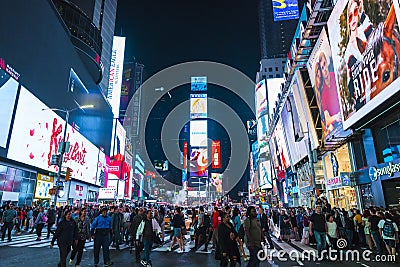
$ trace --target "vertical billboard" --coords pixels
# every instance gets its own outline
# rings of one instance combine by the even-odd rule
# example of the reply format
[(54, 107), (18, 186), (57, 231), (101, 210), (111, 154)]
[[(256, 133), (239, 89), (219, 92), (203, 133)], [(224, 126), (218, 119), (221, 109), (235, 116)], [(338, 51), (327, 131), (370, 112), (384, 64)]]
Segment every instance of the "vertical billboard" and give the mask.
[(191, 77), (191, 91), (195, 92), (200, 91), (207, 91), (207, 77)]
[(207, 120), (193, 120), (191, 121), (190, 122), (190, 145), (194, 147), (206, 147), (207, 145)]
[(400, 67), (400, 51), (399, 30), (396, 13), (399, 3), (391, 0), (380, 2), (369, 0), (339, 0), (335, 6), (328, 21), (328, 32), (331, 45), (334, 69), (336, 76), (343, 120), (343, 128), (347, 129), (356, 123), (400, 90)]
[(307, 66), (310, 78), (315, 91), (316, 100), (319, 108), (323, 133), (323, 139), (327, 141), (331, 139), (332, 136), (341, 137), (345, 137), (350, 133), (345, 133), (343, 129), (342, 118), (335, 76), (331, 51), (327, 34), (324, 28), (323, 29), (307, 63)]
[(268, 160), (260, 162), (259, 169), (260, 174), (259, 175), (259, 184), (262, 190), (263, 189), (272, 189), (272, 183), (271, 166), (271, 162)]
[(203, 118), (207, 118), (207, 94), (190, 94), (190, 118), (192, 119)]
[(8, 139), (11, 121), (14, 108), (15, 102), (18, 86), (18, 82), (16, 81), (8, 74), (2, 69), (0, 67), (0, 97), (2, 108), (1, 106), (0, 113), (0, 147), (6, 148), (7, 141)]
[(256, 117), (258, 118), (262, 116), (263, 115), (268, 113), (268, 101), (266, 84), (265, 80), (261, 80), (256, 86), (255, 88), (256, 108)]
[(190, 166), (190, 176), (193, 177), (203, 177), (208, 176), (208, 149), (206, 148), (195, 148), (191, 147), (190, 160), (189, 162)]
[(296, 19), (300, 18), (299, 17), (298, 0), (272, 0), (273, 6), (274, 21), (279, 21)]
[(126, 130), (125, 129), (119, 120), (115, 119), (114, 120), (113, 125), (112, 140), (110, 154), (111, 156), (119, 154), (125, 155), (126, 134)]
[(281, 118), (277, 124), (272, 136), (271, 147), (271, 152), (274, 162), (274, 164), (278, 180), (279, 181), (283, 181), (281, 180), (285, 179), (286, 174), (286, 170), (290, 165), (290, 159), (289, 159), (287, 147), (283, 130), (283, 126)]
[(52, 187), (53, 188), (54, 177), (41, 174), (38, 174), (37, 176), (35, 193), (34, 198), (37, 199), (49, 199), (51, 198), (51, 194), (50, 196), (49, 191)]
[(212, 184), (215, 188), (217, 193), (222, 193), (222, 186), (223, 174), (219, 173), (211, 173), (211, 178)]
[(121, 93), (122, 80), (123, 68), (124, 57), (125, 47), (125, 37), (114, 36), (111, 57), (109, 79), (109, 84), (107, 94), (107, 98), (112, 108), (112, 113), (113, 111), (114, 118), (119, 118), (119, 114)]
[(212, 168), (217, 169), (221, 168), (221, 145), (219, 140), (215, 141), (212, 141)]
[(275, 104), (275, 102), (279, 100), (279, 94), (281, 94), (282, 90), (282, 83), (283, 85), (285, 81), (284, 78), (274, 78), (272, 79), (267, 79), (267, 97), (269, 104), (269, 115), (272, 116), (274, 112)]

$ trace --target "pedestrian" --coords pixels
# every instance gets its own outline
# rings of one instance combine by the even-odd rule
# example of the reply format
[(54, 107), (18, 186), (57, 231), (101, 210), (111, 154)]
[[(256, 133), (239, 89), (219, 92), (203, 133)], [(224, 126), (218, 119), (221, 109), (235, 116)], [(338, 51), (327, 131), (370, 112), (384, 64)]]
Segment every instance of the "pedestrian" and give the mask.
[(387, 252), (388, 250), (389, 255), (396, 255), (396, 246), (399, 242), (399, 230), (395, 222), (393, 221), (392, 216), (388, 211), (384, 214), (386, 218), (381, 220), (378, 225), (381, 237), (383, 240), (386, 246)]
[(47, 223), (47, 218), (44, 213), (44, 209), (45, 208), (41, 207), (37, 210), (39, 211), (35, 221), (36, 233), (37, 237), (36, 241), (41, 241), (42, 230), (45, 225), (46, 221)]
[(123, 231), (123, 214), (119, 212), (119, 208), (118, 207), (114, 207), (114, 211), (111, 216), (112, 222), (112, 246), (116, 247), (117, 250), (120, 250), (120, 247), (119, 247), (122, 242), (122, 236), (121, 232)]
[(50, 233), (54, 234), (54, 233), (51, 229), (54, 224), (55, 224), (56, 220), (56, 212), (54, 208), (54, 204), (53, 206), (52, 204), (47, 212), (47, 239), (51, 238), (50, 237)]
[(14, 204), (11, 203), (8, 208), (3, 212), (2, 219), (3, 224), (4, 222), (2, 237), (2, 241), (4, 241), (5, 235), (7, 230), (8, 238), (8, 242), (10, 242), (12, 241), (11, 237), (11, 233), (14, 225), (14, 221), (17, 216), (17, 212), (14, 209)]
[[(171, 245), (167, 250), (170, 251), (172, 250), (175, 244), (176, 241), (181, 249), (177, 251), (179, 252), (177, 253), (182, 253), (184, 252), (184, 248), (182, 236), (182, 229), (185, 225), (184, 219), (183, 218), (179, 207), (175, 208), (175, 213), (172, 220), (173, 232), (173, 239)], [(196, 240), (195, 247), (194, 249), (196, 250), (198, 249)], [(197, 233), (196, 236), (197, 238)]]
[(87, 214), (86, 209), (82, 209), (80, 214), (78, 218), (77, 216), (74, 221), (76, 222), (77, 228), (77, 241), (76, 245), (73, 245), (73, 249), (69, 262), (70, 267), (72, 265), (76, 255), (77, 255), (77, 259), (75, 265), (75, 267), (79, 267), (80, 265), (86, 240), (90, 239), (90, 220), (87, 216)]
[(27, 216), (26, 214), (27, 220), (25, 228), (25, 231), (29, 231), (29, 228), (33, 228), (33, 212), (32, 207), (29, 207), (27, 211)]
[(377, 216), (376, 211), (375, 209), (371, 209), (370, 214), (371, 212), (371, 216), (368, 219), (370, 232), (371, 236), (376, 248), (378, 254), (381, 255), (382, 253), (382, 242), (380, 234), (378, 225), (381, 219)]
[(161, 229), (157, 221), (153, 218), (151, 210), (147, 210), (145, 218), (143, 219), (138, 228), (136, 235), (136, 239), (141, 239), (143, 243), (144, 247), (144, 252), (141, 260), (141, 264), (146, 267), (148, 267), (152, 266), (151, 262), (150, 255), (152, 249), (152, 245), (154, 240), (154, 236), (156, 235), (160, 235), (161, 233)]
[(123, 237), (125, 240), (125, 244), (128, 245), (129, 245), (129, 231), (131, 223), (130, 221), (131, 217), (131, 213), (129, 208), (127, 206), (123, 214)]
[(109, 244), (110, 246), (110, 236), (112, 228), (112, 222), (111, 218), (107, 214), (107, 208), (103, 208), (100, 215), (97, 216), (91, 225), (92, 239), (94, 239), (94, 267), (98, 267), (99, 261), (99, 253), (102, 246), (103, 252), (103, 260), (105, 266), (110, 266), (114, 264), (111, 262), (110, 257)]
[(310, 235), (315, 237), (317, 245), (318, 257), (320, 261), (320, 258), (323, 250), (325, 250), (326, 246), (326, 237), (327, 229), (325, 216), (321, 213), (321, 206), (317, 206), (315, 210), (315, 213), (311, 215), (310, 220)]
[(235, 267), (240, 260), (240, 255), (237, 242), (238, 234), (235, 229), (233, 225), (230, 221), (230, 215), (226, 213), (223, 216), (223, 222), (219, 226), (218, 233), (218, 237), (219, 243), (221, 247), (221, 252), (222, 254), (220, 267), (227, 267), (230, 261), (230, 267)]
[(337, 242), (339, 234), (338, 228), (336, 222), (334, 221), (334, 217), (330, 214), (329, 213), (326, 217), (327, 232), (327, 236), (331, 247), (335, 249), (337, 249)]
[(289, 243), (291, 242), (290, 237), (290, 231), (291, 226), (290, 223), (290, 219), (288, 215), (286, 213), (285, 209), (282, 209), (279, 217), (280, 235), (278, 241), (285, 241), (285, 240)]
[(246, 245), (249, 250), (250, 254), (250, 258), (247, 267), (258, 267), (260, 263), (260, 260), (257, 255), (262, 248), (261, 241), (263, 240), (260, 222), (257, 219), (257, 214), (256, 210), (254, 206), (248, 206), (246, 213), (246, 219), (244, 222), (244, 227), (246, 239)]
[(50, 248), (53, 248), (55, 240), (57, 240), (57, 244), (59, 248), (60, 258), (58, 265), (58, 267), (66, 267), (66, 260), (69, 253), (72, 245), (77, 243), (78, 235), (76, 224), (76, 222), (71, 218), (72, 216), (71, 212), (67, 212), (64, 217), (62, 221), (59, 223), (51, 241)]
[(136, 236), (137, 230), (140, 224), (143, 219), (143, 212), (144, 212), (143, 208), (139, 208), (137, 211), (137, 213), (133, 218), (131, 224), (130, 231), (131, 239), (134, 240), (135, 248), (136, 259), (136, 263), (140, 263), (140, 254), (143, 249), (143, 244), (140, 239), (136, 239)]
[(218, 246), (218, 227), (221, 222), (222, 222), (222, 218), (219, 210), (217, 206), (215, 206), (214, 209), (214, 211), (212, 215), (212, 227), (213, 231), (212, 236), (213, 249), (219, 249)]
[[(207, 227), (204, 222), (205, 220), (204, 207), (202, 206), (200, 206), (199, 210), (198, 219), (197, 230), (195, 234), (196, 237), (195, 242), (195, 250), (199, 249), (202, 244), (202, 242), (206, 243), (206, 235)], [(207, 251), (207, 249), (205, 246), (204, 251)]]
[(355, 226), (353, 220), (349, 217), (349, 213), (347, 212), (343, 212), (345, 225), (346, 234), (347, 238), (348, 248), (352, 248), (354, 246), (353, 241)]

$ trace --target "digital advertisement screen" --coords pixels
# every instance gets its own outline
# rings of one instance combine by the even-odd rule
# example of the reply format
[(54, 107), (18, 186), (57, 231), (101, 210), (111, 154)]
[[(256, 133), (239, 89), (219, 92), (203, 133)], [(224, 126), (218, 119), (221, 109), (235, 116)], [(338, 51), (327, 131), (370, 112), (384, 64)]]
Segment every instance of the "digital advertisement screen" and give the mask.
[(206, 147), (207, 145), (207, 120), (193, 120), (191, 121), (190, 122), (190, 146), (197, 147)]
[(267, 161), (264, 161), (260, 162), (259, 169), (260, 173), (259, 180), (260, 178), (259, 184), (262, 189), (271, 189), (272, 187), (272, 182), (271, 167), (271, 163), (268, 159)]
[(191, 119), (202, 118), (207, 118), (207, 94), (190, 94), (190, 117)]
[(268, 91), (267, 92), (268, 96), (269, 108), (269, 113), (271, 117), (273, 114), (273, 110), (275, 107), (275, 102), (278, 101), (278, 94), (280, 94), (282, 90), (281, 89), (282, 83), (286, 82), (285, 81), (284, 78), (275, 78), (271, 79), (267, 79), (267, 87)]
[(191, 91), (207, 91), (207, 77), (191, 77)]
[(262, 115), (257, 121), (257, 138), (260, 151), (259, 150), (260, 156), (264, 156), (265, 154), (269, 153), (267, 138), (268, 122), (268, 115)]
[(193, 148), (192, 146), (191, 150), (190, 157), (189, 165), (190, 163), (190, 176), (199, 177), (208, 176), (208, 152), (207, 148)]
[(114, 119), (113, 124), (112, 138), (110, 154), (111, 156), (119, 154), (123, 154), (125, 153), (126, 135), (126, 131), (120, 121), (116, 119)]
[(53, 188), (54, 177), (49, 176), (41, 174), (38, 174), (37, 176), (36, 187), (34, 198), (39, 199), (49, 199), (51, 198), (51, 194), (50, 196), (49, 191), (52, 187)]
[(273, 5), (274, 21), (281, 21), (285, 20), (298, 19), (299, 17), (299, 13), (298, 4), (297, 0), (272, 0)]
[(256, 113), (257, 111), (256, 117), (258, 118), (262, 116), (268, 112), (268, 105), (267, 90), (265, 82), (265, 80), (261, 80), (256, 86), (255, 88), (256, 108)]
[(103, 151), (99, 150), (98, 162), (97, 169), (97, 173), (96, 177), (97, 177), (96, 181), (96, 185), (101, 186), (99, 187), (104, 187), (105, 184), (107, 184), (108, 177), (108, 173), (107, 166), (109, 166), (110, 160), (110, 159)]
[(125, 37), (114, 36), (111, 56), (111, 60), (109, 78), (109, 83), (107, 95), (107, 99), (111, 105), (113, 114), (114, 114), (114, 118), (119, 118), (120, 102), (121, 96), (121, 92), (123, 69), (124, 58), (125, 46)]
[(212, 141), (212, 168), (221, 168), (221, 146), (220, 141)]
[[(64, 133), (65, 121), (54, 112), (52, 111), (24, 87), (21, 88), (10, 141), (10, 145), (7, 156), (10, 159), (25, 163), (48, 171), (57, 172), (58, 167), (50, 164), (51, 156), (58, 153), (59, 145), (62, 140)], [(70, 125), (68, 125), (67, 130), (66, 141), (70, 142), (70, 148), (69, 152), (64, 153), (63, 167), (69, 167), (73, 170), (71, 174), (73, 178), (93, 184), (96, 184), (97, 177), (96, 176), (97, 170), (99, 149), (91, 143)]]
[(223, 192), (222, 191), (222, 186), (223, 174), (219, 173), (211, 173), (211, 177), (212, 185), (216, 188), (216, 192), (219, 193)]
[(6, 148), (7, 140), (9, 135), (10, 125), (14, 108), (16, 96), (18, 88), (18, 82), (16, 81), (8, 74), (2, 69), (0, 67), (0, 97), (2, 108), (1, 106), (0, 113), (0, 147)]
[(272, 153), (275, 164), (274, 165), (277, 172), (277, 177), (279, 181), (280, 181), (285, 178), (286, 173), (286, 169), (290, 166), (290, 161), (286, 144), (286, 142), (283, 130), (282, 120), (280, 119), (277, 124), (274, 132), (271, 139), (272, 139), (271, 152)]
[(328, 30), (332, 53), (333, 63), (337, 81), (343, 119), (343, 128), (347, 129), (356, 123), (400, 90), (400, 79), (399, 56), (400, 52), (398, 18), (399, 5), (398, 1), (390, 1), (376, 8), (376, 1), (339, 0), (335, 6), (328, 21)]
[(326, 140), (330, 140), (332, 136), (337, 136), (344, 137), (351, 133), (345, 133), (343, 129), (342, 117), (339, 100), (331, 52), (328, 37), (324, 28), (310, 56), (307, 66), (312, 85), (313, 85), (315, 92), (317, 103), (319, 107), (323, 132), (323, 138)]

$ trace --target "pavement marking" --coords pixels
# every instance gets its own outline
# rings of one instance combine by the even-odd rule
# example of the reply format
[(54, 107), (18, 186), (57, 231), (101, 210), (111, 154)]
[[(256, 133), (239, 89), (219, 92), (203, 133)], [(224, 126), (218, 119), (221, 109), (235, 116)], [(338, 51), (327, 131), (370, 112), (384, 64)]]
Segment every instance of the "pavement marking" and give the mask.
[(365, 267), (371, 267), (368, 265), (360, 262), (356, 262), (359, 264)]

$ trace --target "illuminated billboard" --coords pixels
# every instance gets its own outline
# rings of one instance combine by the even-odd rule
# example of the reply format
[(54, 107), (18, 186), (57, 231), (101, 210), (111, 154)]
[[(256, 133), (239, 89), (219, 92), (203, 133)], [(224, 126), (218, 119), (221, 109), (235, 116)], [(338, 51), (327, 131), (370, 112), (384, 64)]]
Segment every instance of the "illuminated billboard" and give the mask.
[(207, 77), (191, 77), (191, 91), (195, 92), (198, 91), (207, 91)]
[(275, 107), (275, 102), (278, 101), (278, 94), (281, 94), (282, 90), (281, 91), (282, 85), (285, 81), (284, 78), (273, 78), (271, 79), (267, 79), (267, 97), (269, 104), (269, 113), (271, 117), (274, 112), (273, 111)]
[(211, 173), (211, 180), (212, 184), (216, 189), (217, 194), (222, 192), (222, 186), (223, 174), (219, 173)]
[(280, 181), (284, 179), (286, 175), (286, 170), (290, 165), (290, 160), (288, 156), (288, 152), (286, 144), (286, 142), (283, 130), (282, 120), (280, 119), (279, 119), (271, 139), (271, 153), (273, 157), (275, 170), (276, 170), (276, 174), (278, 179), (278, 181)]
[(400, 43), (398, 39), (399, 31), (396, 12), (399, 12), (398, 1), (393, 4), (390, 0), (384, 4), (380, 4), (378, 9), (376, 1), (339, 0), (335, 6), (328, 21), (328, 30), (332, 53), (333, 63), (337, 81), (343, 119), (343, 128), (347, 129), (356, 123), (400, 90), (400, 67)]
[(255, 90), (256, 110), (256, 117), (258, 118), (268, 113), (268, 105), (267, 90), (265, 80), (262, 80), (256, 85)]
[(323, 138), (328, 141), (334, 136), (344, 137), (349, 134), (344, 133), (338, 93), (333, 64), (332, 56), (327, 34), (326, 33), (325, 29), (323, 29), (317, 42), (310, 56), (307, 66), (311, 82), (314, 88), (317, 103), (319, 108), (323, 133)]
[[(58, 166), (50, 164), (51, 156), (58, 153), (59, 145), (62, 140), (65, 124), (64, 120), (52, 111), (24, 87), (21, 87), (18, 103), (13, 126), (7, 158), (53, 172), (57, 172)], [(71, 126), (68, 124), (66, 139), (70, 144), (70, 150), (64, 154), (63, 167), (69, 167), (73, 170), (71, 176), (76, 179), (92, 184), (96, 184), (97, 178), (96, 174), (97, 170), (99, 149), (95, 146)]]
[(212, 141), (212, 168), (216, 169), (221, 168), (221, 146), (220, 141)]
[(207, 120), (193, 120), (191, 121), (190, 122), (190, 145), (194, 147), (206, 147), (207, 145)]
[(259, 184), (262, 190), (263, 189), (272, 189), (272, 180), (271, 167), (271, 163), (268, 159), (267, 161), (264, 161), (260, 162), (259, 167), (259, 173), (260, 171), (259, 178)]
[(274, 21), (280, 21), (285, 20), (298, 19), (299, 17), (299, 13), (298, 4), (297, 0), (272, 0), (273, 6)]
[(191, 119), (202, 118), (207, 118), (207, 94), (190, 94), (190, 117)]
[(18, 82), (16, 81), (8, 74), (2, 69), (0, 67), (0, 97), (2, 108), (1, 106), (0, 113), (0, 147), (5, 148), (9, 134), (10, 126), (13, 112), (14, 108), (15, 102), (18, 86)]
[(208, 149), (206, 148), (193, 148), (192, 146), (191, 150), (189, 163), (190, 165), (190, 176), (197, 177), (209, 176), (208, 175), (208, 153), (207, 155)]
[(37, 199), (49, 199), (51, 198), (51, 194), (50, 196), (49, 191), (52, 187), (53, 188), (54, 177), (49, 176), (41, 174), (38, 174), (37, 176), (35, 193), (34, 198)]
[(125, 47), (125, 37), (114, 36), (111, 57), (109, 79), (109, 84), (107, 94), (107, 98), (112, 108), (112, 111), (114, 115), (114, 118), (119, 118), (120, 103), (121, 97), (122, 76), (123, 72), (123, 67)]
[(119, 120), (115, 119), (114, 119), (113, 123), (112, 140), (111, 145), (110, 156), (112, 156), (118, 154), (125, 154), (126, 135), (126, 131), (125, 129)]

